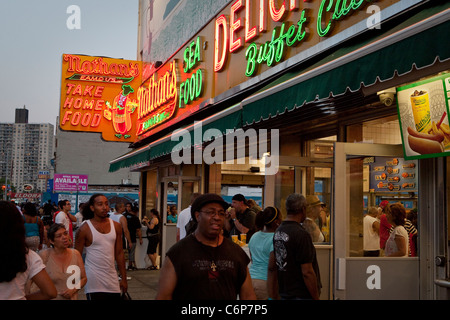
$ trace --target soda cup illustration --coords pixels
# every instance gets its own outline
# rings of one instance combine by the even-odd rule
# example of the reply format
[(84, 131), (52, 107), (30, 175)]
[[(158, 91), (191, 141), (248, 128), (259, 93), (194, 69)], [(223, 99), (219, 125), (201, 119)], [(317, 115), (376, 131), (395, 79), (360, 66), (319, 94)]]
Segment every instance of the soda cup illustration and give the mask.
[(415, 92), (410, 96), (411, 102), (416, 130), (418, 132), (428, 133), (431, 128), (431, 120), (430, 109), (429, 96), (428, 92), (421, 90), (415, 90)]

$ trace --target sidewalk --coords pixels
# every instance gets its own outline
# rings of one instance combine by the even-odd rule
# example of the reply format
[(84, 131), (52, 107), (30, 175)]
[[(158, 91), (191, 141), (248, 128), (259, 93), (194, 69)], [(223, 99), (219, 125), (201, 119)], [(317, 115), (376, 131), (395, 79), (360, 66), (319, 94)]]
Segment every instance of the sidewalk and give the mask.
[[(133, 271), (127, 271), (127, 277), (131, 277), (131, 280), (128, 280), (128, 291), (133, 301), (134, 300), (154, 300), (157, 292), (160, 270), (151, 270), (141, 269)], [(86, 297), (84, 293), (84, 288), (79, 293), (79, 300), (86, 300)]]

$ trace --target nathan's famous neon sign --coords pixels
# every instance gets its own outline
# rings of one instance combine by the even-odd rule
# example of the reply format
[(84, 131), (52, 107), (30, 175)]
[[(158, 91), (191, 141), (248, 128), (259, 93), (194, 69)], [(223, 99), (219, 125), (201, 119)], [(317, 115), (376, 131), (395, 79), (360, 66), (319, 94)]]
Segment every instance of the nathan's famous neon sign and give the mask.
[(138, 111), (138, 123), (137, 136), (142, 135), (154, 127), (167, 121), (175, 114), (177, 103), (180, 108), (184, 108), (191, 104), (201, 96), (203, 92), (203, 71), (199, 68), (195, 71), (202, 59), (202, 54), (201, 38), (199, 36), (184, 49), (183, 59), (185, 80), (180, 83), (179, 90), (177, 87), (178, 83), (177, 70), (177, 60), (173, 60), (169, 65), (165, 73), (160, 77), (157, 72), (153, 74), (146, 85), (142, 86), (138, 89), (137, 99)]
[(139, 64), (130, 62), (129, 64), (119, 63), (109, 63), (105, 61), (100, 57), (96, 58), (91, 61), (87, 60), (83, 60), (78, 56), (67, 54), (65, 54), (63, 58), (65, 62), (68, 62), (67, 72), (71, 72), (75, 73), (67, 80), (89, 81), (115, 83), (128, 83), (138, 76), (140, 72)]
[(155, 126), (164, 122), (171, 118), (174, 113), (177, 102), (177, 94), (178, 96), (177, 85), (176, 60), (174, 60), (169, 66), (168, 70), (158, 80), (154, 73), (148, 82), (148, 86), (141, 86), (138, 90), (138, 95), (137, 99), (138, 107), (138, 122), (137, 135), (141, 135)]
[[(233, 53), (244, 47), (245, 43), (250, 43), (245, 52), (247, 61), (246, 76), (253, 76), (259, 65), (264, 63), (269, 67), (282, 60), (286, 46), (290, 47), (298, 45), (307, 39), (309, 32), (307, 25), (309, 20), (307, 16), (309, 12), (306, 8), (300, 12), (300, 18), (296, 23), (289, 26), (284, 22), (279, 29), (273, 30), (271, 40), (258, 46), (254, 41), (263, 33), (267, 31), (267, 11), (274, 22), (282, 22), (286, 17), (289, 11), (300, 11), (299, 0), (285, 0), (277, 9), (276, 0), (259, 0), (259, 10), (258, 24), (250, 28), (252, 5), (258, 2), (249, 0), (238, 0), (230, 6), (229, 24), (225, 15), (219, 16), (215, 22), (214, 63), (214, 72), (220, 72), (224, 68), (228, 55)], [(329, 35), (335, 22), (359, 9), (364, 2), (369, 2), (373, 0), (321, 0), (318, 12), (316, 29), (319, 36), (324, 37)], [(245, 18), (237, 18), (238, 13), (245, 8)], [(244, 37), (237, 37), (237, 32), (244, 27)]]

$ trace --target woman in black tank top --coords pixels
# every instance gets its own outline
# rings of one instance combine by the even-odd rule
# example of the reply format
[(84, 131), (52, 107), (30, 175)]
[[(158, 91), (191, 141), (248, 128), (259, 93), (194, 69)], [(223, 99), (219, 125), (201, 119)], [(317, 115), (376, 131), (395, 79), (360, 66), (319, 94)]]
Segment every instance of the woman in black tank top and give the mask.
[(150, 210), (150, 221), (144, 217), (143, 222), (147, 227), (147, 234), (148, 242), (147, 253), (152, 265), (147, 269), (151, 270), (155, 270), (159, 268), (156, 264), (157, 252), (157, 247), (160, 240), (160, 231), (159, 233), (160, 225), (160, 220), (158, 211), (155, 209)]

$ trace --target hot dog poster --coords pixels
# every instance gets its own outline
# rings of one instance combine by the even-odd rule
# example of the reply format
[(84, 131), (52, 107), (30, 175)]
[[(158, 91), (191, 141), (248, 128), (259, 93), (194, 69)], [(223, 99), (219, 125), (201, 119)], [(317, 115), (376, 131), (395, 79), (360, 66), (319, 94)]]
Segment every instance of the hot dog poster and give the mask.
[(437, 157), (442, 156), (448, 156), (450, 151), (450, 141), (449, 110), (448, 106), (450, 97), (450, 74), (448, 73), (442, 75), (418, 82), (397, 88), (397, 100), (399, 119), (405, 157), (406, 160)]
[(85, 132), (97, 132), (102, 133), (102, 137), (105, 141), (126, 142), (132, 142), (136, 141), (137, 106), (137, 90), (141, 84), (142, 78), (142, 62), (137, 61), (68, 54), (64, 54), (62, 60), (61, 94), (59, 122), (61, 130)]

